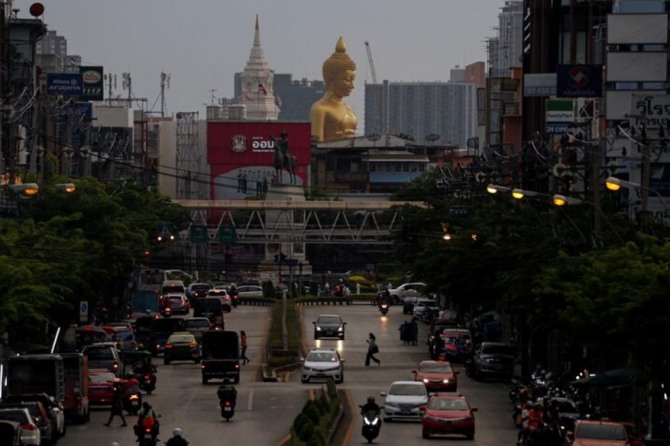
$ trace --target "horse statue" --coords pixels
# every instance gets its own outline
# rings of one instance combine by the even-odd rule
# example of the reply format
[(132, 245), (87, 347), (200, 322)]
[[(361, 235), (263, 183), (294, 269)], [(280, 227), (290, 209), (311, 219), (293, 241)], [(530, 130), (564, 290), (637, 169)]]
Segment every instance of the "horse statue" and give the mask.
[(284, 168), (289, 174), (290, 184), (295, 184), (296, 178), (296, 157), (288, 151), (288, 142), (286, 139), (287, 134), (283, 131), (280, 135), (280, 139), (275, 139), (274, 150), (274, 155), (273, 162), (278, 183), (282, 183), (282, 176)]

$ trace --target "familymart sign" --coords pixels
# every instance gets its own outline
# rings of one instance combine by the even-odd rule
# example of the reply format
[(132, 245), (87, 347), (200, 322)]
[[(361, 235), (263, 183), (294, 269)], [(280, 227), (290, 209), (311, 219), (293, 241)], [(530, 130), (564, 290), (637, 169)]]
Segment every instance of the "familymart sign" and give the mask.
[(570, 99), (550, 99), (546, 101), (546, 113), (545, 117), (546, 125), (546, 133), (557, 134), (568, 133), (575, 119), (575, 110), (574, 101)]

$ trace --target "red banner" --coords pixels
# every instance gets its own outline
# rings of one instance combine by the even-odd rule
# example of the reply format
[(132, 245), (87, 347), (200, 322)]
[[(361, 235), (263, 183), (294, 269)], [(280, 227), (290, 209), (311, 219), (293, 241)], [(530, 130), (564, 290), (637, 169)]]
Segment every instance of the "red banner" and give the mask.
[[(211, 168), (211, 198), (220, 200), (233, 199), (243, 199), (262, 196), (272, 184), (278, 183), (303, 185), (307, 184), (307, 174), (311, 159), (311, 127), (309, 122), (274, 122), (243, 121), (239, 122), (207, 122), (207, 158)], [(288, 152), (286, 163), (281, 156), (278, 141), (282, 132), (287, 134)]]

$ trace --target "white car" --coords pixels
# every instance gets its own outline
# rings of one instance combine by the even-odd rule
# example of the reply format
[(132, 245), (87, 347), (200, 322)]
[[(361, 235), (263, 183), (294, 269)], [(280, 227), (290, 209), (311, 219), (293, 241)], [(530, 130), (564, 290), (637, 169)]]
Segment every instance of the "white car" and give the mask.
[(247, 297), (259, 298), (263, 297), (263, 290), (262, 286), (250, 285), (242, 285), (237, 288), (238, 296), (241, 298), (249, 298)]
[(422, 282), (409, 282), (401, 285), (396, 288), (389, 289), (389, 292), (394, 305), (398, 304), (403, 302), (405, 298), (410, 297), (417, 297), (422, 294), (426, 284)]
[(301, 375), (301, 383), (307, 383), (313, 379), (320, 380), (324, 380), (331, 378), (337, 383), (342, 383), (344, 378), (343, 367), (344, 360), (340, 356), (336, 349), (318, 348), (310, 351), (306, 358), (303, 361)]
[(41, 435), (36, 423), (32, 416), (27, 408), (0, 408), (0, 419), (15, 421), (21, 425), (21, 444), (35, 446), (39, 446), (41, 443)]
[(421, 421), (423, 414), (420, 406), (425, 406), (428, 402), (428, 393), (424, 384), (422, 381), (394, 381), (387, 392), (381, 392), (381, 396), (385, 397), (385, 401), (383, 405), (383, 417), (384, 421), (395, 419), (406, 420)]

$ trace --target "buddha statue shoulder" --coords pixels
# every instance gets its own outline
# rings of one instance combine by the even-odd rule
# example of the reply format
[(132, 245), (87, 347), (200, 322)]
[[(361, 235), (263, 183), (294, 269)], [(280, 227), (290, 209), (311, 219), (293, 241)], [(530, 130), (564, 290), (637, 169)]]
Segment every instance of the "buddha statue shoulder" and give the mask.
[(335, 52), (323, 63), (322, 72), (325, 85), (324, 96), (312, 105), (310, 112), (311, 133), (313, 138), (320, 143), (354, 137), (357, 125), (357, 118), (352, 108), (343, 99), (350, 95), (354, 87), (356, 71), (356, 65), (346, 52), (346, 46), (341, 36), (336, 45)]

